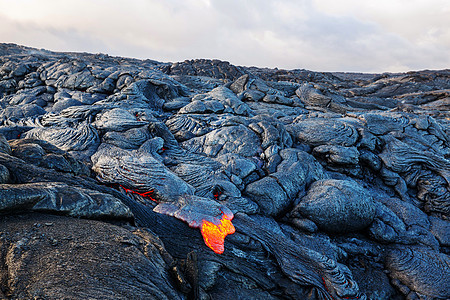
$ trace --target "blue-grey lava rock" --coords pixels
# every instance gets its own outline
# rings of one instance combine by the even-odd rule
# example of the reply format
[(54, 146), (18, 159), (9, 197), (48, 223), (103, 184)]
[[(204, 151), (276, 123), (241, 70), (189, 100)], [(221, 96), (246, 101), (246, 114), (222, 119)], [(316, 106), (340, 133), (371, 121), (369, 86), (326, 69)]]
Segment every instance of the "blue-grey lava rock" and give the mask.
[(320, 180), (313, 183), (305, 196), (300, 201), (296, 208), (301, 214), (315, 222), (319, 228), (328, 232), (344, 233), (348, 232), (361, 230), (370, 225), (375, 216), (376, 207), (370, 194), (355, 182), (351, 181), (328, 179), (330, 180)]
[(449, 299), (450, 209), (450, 70), (378, 74), (334, 73), (235, 66), (220, 60), (199, 59), (168, 63), (85, 53), (59, 53), (10, 44), (0, 44), (0, 299), (316, 299)]

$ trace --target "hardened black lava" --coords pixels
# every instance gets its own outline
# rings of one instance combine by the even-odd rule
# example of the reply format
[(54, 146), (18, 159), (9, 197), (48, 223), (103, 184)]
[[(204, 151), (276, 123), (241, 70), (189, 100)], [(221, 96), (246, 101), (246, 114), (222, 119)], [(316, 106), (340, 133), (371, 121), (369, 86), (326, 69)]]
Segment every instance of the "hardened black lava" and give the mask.
[(0, 298), (11, 299), (439, 299), (450, 299), (450, 138), (450, 70), (422, 71), (393, 74), (326, 73), (303, 70), (285, 70), (235, 66), (223, 61), (202, 59), (171, 63), (108, 56), (104, 54), (58, 53), (10, 44), (0, 44)]

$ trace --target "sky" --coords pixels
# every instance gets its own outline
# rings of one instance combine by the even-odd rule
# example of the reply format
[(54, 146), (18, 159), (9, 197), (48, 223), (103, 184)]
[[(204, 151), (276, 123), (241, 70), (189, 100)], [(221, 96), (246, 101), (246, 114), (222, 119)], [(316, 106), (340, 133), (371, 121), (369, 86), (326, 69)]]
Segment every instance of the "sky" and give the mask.
[(170, 62), (182, 61), (195, 58), (212, 58), (228, 61), (236, 65), (291, 69), (305, 69), (317, 71), (376, 72), (403, 72), (413, 70), (450, 68), (450, 0), (445, 0), (0, 0), (0, 41), (57, 51), (89, 52)]

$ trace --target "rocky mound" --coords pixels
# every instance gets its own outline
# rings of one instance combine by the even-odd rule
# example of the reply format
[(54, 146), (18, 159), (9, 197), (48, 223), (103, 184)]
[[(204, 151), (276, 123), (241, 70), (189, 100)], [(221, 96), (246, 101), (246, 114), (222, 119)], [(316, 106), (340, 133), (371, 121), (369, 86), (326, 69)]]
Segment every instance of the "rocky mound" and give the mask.
[(0, 298), (12, 299), (315, 299), (450, 299), (450, 137), (450, 70), (424, 71), (395, 74), (318, 73), (305, 70), (286, 70), (239, 67), (217, 60), (192, 60), (173, 64), (108, 56), (103, 54), (57, 53), (9, 44), (0, 45)]

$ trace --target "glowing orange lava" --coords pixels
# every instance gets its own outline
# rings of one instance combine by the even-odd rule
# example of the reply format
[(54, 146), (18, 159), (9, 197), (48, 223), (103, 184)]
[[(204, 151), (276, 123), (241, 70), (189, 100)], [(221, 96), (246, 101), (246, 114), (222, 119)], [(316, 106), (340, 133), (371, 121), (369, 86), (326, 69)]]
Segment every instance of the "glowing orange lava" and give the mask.
[(232, 217), (226, 216), (228, 215), (223, 214), (219, 224), (217, 225), (211, 222), (203, 220), (201, 227), (201, 233), (204, 239), (205, 244), (210, 248), (217, 254), (222, 254), (224, 251), (224, 241), (225, 237), (229, 234), (233, 234), (235, 232), (235, 228), (231, 222)]

